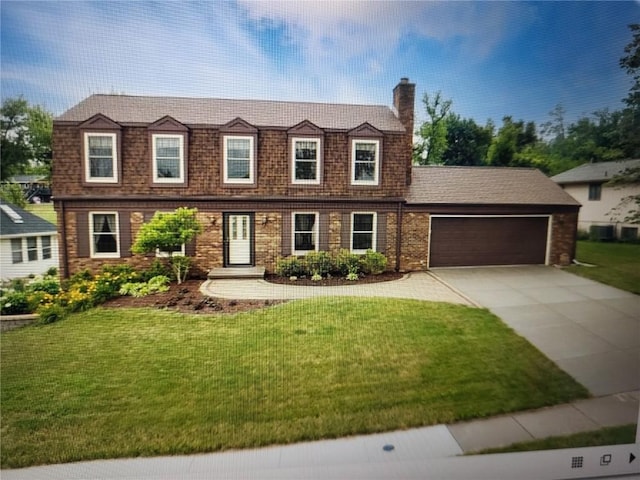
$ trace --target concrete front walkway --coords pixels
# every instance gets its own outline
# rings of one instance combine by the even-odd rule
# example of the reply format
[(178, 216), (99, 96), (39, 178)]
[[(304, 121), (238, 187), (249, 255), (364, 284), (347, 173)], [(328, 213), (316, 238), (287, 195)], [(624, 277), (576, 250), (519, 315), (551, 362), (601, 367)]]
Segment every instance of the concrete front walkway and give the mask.
[(201, 291), (204, 295), (221, 298), (232, 299), (254, 299), (258, 300), (275, 299), (279, 300), (294, 299), (301, 299), (322, 296), (390, 297), (445, 302), (469, 305), (474, 305), (471, 301), (433, 275), (423, 272), (414, 272), (404, 275), (402, 279), (386, 282), (365, 284), (356, 282), (352, 285), (324, 287), (296, 285), (295, 282), (285, 285), (271, 283), (261, 279), (240, 279), (208, 280), (201, 286)]

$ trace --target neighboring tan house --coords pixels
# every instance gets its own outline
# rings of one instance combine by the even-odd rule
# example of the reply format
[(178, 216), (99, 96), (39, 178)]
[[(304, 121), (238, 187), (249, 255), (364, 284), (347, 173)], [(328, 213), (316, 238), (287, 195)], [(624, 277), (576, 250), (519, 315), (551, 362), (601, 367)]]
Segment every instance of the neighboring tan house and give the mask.
[(579, 215), (578, 229), (586, 231), (591, 231), (592, 227), (596, 227), (595, 235), (602, 239), (617, 239), (634, 240), (638, 238), (638, 225), (627, 223), (623, 220), (638, 206), (633, 202), (623, 202), (630, 197), (640, 195), (640, 184), (623, 186), (610, 186), (606, 183), (617, 175), (630, 168), (640, 168), (640, 159), (592, 163), (585, 164), (552, 177), (565, 191), (583, 205)]
[[(136, 265), (148, 264), (150, 257), (131, 254), (130, 247), (142, 223), (158, 211), (171, 211), (180, 206), (197, 207), (204, 230), (184, 251), (194, 259), (196, 275), (205, 275), (213, 268), (257, 266), (273, 272), (278, 258), (319, 250), (336, 251), (345, 248), (360, 254), (371, 248), (387, 256), (389, 270), (408, 271), (448, 265), (549, 264), (570, 261), (574, 254), (578, 203), (538, 171), (528, 169), (412, 167), (415, 85), (403, 78), (393, 91), (393, 107), (268, 101), (92, 95), (54, 120), (53, 135), (53, 191), (61, 238), (61, 269), (65, 276), (86, 268), (95, 270), (105, 263), (129, 262)], [(452, 256), (446, 253), (456, 246), (465, 250)]]
[(52, 267), (58, 268), (58, 244), (56, 226), (45, 220), (12, 204), (7, 204), (3, 200), (0, 204), (0, 277), (3, 281), (18, 278), (22, 278), (32, 275), (43, 274)]

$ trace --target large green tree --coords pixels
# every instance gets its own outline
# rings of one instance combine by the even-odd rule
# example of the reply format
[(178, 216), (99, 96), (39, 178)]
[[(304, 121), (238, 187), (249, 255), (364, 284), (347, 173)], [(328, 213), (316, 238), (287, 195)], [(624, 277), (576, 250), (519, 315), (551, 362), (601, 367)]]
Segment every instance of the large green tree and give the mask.
[(447, 146), (447, 137), (446, 118), (451, 108), (452, 100), (445, 100), (439, 90), (435, 95), (431, 96), (427, 93), (424, 94), (423, 101), (428, 119), (420, 126), (417, 133), (420, 139), (414, 146), (413, 157), (413, 162), (419, 165), (438, 164), (442, 164), (442, 156)]
[(485, 163), (487, 152), (492, 140), (493, 132), (493, 126), (490, 122), (484, 127), (477, 124), (472, 118), (464, 119), (454, 113), (449, 113), (446, 119), (446, 148), (442, 155), (442, 163), (446, 165), (473, 166), (483, 165)]
[(31, 106), (22, 96), (15, 98), (8, 98), (4, 100), (0, 109), (0, 132), (1, 150), (0, 179), (4, 180), (12, 176), (29, 172), (35, 166), (43, 167), (45, 175), (50, 171), (51, 157), (51, 141), (53, 116), (39, 105)]
[(182, 246), (194, 239), (196, 235), (202, 232), (202, 226), (197, 218), (197, 209), (192, 209), (181, 207), (170, 213), (164, 212), (157, 212), (150, 221), (141, 226), (131, 250), (137, 254), (154, 253), (158, 251), (168, 253), (169, 261), (179, 284), (186, 279), (190, 264), (190, 258), (177, 253), (182, 251)]

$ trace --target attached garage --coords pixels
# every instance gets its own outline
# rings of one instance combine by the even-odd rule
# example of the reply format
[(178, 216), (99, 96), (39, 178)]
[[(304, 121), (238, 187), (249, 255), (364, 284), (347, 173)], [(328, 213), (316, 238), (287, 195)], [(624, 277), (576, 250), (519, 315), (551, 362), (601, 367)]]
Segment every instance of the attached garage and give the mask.
[(545, 216), (431, 216), (430, 248), (429, 267), (546, 264), (548, 245), (549, 215)]
[(581, 205), (539, 170), (527, 168), (429, 166), (413, 166), (412, 180), (405, 203), (399, 213), (401, 220), (399, 263), (402, 270), (410, 270), (444, 267), (510, 265), (566, 265), (574, 258), (578, 213)]

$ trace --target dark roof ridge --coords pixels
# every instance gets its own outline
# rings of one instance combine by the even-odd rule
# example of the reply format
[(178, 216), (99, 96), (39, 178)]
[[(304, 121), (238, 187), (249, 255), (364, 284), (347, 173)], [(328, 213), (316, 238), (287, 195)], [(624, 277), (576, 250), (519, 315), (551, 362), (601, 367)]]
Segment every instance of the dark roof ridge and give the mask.
[(535, 171), (540, 171), (540, 169), (536, 167), (529, 167), (519, 166), (515, 167), (509, 166), (485, 165), (476, 166), (466, 165), (412, 165), (413, 168), (439, 168), (462, 169), (482, 169), (486, 170), (491, 169), (501, 169)]

